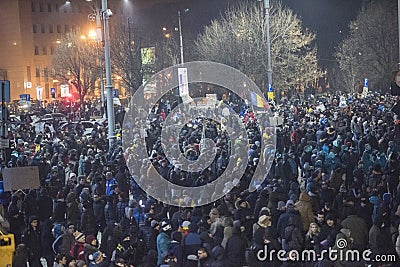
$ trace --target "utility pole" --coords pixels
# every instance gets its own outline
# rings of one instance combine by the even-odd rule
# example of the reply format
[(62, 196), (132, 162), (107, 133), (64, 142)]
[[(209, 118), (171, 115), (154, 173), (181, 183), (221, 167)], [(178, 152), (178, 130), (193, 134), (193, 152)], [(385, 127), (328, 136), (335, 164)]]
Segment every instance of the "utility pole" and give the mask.
[(107, 112), (108, 124), (108, 128), (109, 150), (113, 147), (115, 139), (115, 118), (114, 114), (113, 95), (113, 87), (111, 77), (110, 47), (109, 26), (108, 24), (109, 16), (113, 14), (110, 11), (107, 6), (107, 0), (102, 0), (102, 13), (104, 25), (104, 42), (105, 62), (106, 84)]
[(178, 11), (178, 26), (179, 30), (180, 46), (180, 50), (181, 64), (185, 63), (184, 62), (184, 58), (183, 43), (182, 28), (181, 23), (181, 13), (182, 12)]
[[(266, 35), (267, 55), (267, 70), (268, 90), (272, 90), (273, 87), (272, 74), (271, 52), (270, 41), (271, 43), (270, 36), (270, 13), (269, 15), (270, 4), (269, 0), (264, 0), (264, 16), (266, 28), (265, 31), (266, 31)], [(275, 102), (277, 102), (277, 97), (277, 93), (275, 97)]]
[(101, 11), (96, 5), (96, 11), (95, 9), (96, 15), (96, 29), (97, 45), (97, 49), (99, 60), (99, 64), (101, 68), (100, 76), (100, 80), (101, 100), (101, 106), (102, 104), (101, 110), (103, 111), (102, 114), (106, 114), (105, 109), (105, 101), (104, 90), (103, 71), (103, 65), (102, 58), (100, 52), (100, 47), (103, 40), (102, 35), (101, 16)]

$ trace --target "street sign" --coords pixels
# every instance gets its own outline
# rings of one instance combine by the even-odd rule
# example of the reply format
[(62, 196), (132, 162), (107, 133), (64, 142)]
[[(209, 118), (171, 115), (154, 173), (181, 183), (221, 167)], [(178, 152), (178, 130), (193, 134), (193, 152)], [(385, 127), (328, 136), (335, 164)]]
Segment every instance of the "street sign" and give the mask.
[(2, 93), (4, 87), (4, 101), (6, 102), (10, 102), (10, 81), (8, 80), (0, 80), (0, 101), (2, 101), (3, 97)]
[(51, 94), (55, 94), (56, 92), (56, 88), (50, 88), (50, 92)]
[(61, 97), (68, 97), (70, 95), (69, 90), (69, 85), (67, 84), (62, 84), (61, 83), (60, 88)]
[(400, 87), (400, 71), (398, 71), (395, 78), (396, 85)]
[(178, 75), (179, 93), (181, 97), (185, 95), (189, 95), (188, 82), (188, 77), (187, 68), (178, 68)]
[(268, 92), (273, 92), (272, 84), (268, 84)]
[(21, 94), (20, 96), (20, 100), (23, 101), (30, 101), (30, 94)]
[(368, 87), (369, 80), (367, 79), (369, 78), (364, 78), (364, 87)]

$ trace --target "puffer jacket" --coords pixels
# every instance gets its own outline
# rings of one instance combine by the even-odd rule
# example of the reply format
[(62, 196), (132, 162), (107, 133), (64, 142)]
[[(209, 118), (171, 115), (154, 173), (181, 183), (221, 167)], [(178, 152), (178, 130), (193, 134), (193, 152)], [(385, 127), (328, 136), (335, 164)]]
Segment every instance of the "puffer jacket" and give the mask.
[(295, 209), (299, 211), (303, 225), (303, 231), (307, 231), (310, 225), (310, 223), (315, 222), (314, 215), (312, 209), (311, 200), (308, 194), (304, 192), (302, 192), (301, 194), (300, 192), (299, 202), (298, 200), (295, 204)]

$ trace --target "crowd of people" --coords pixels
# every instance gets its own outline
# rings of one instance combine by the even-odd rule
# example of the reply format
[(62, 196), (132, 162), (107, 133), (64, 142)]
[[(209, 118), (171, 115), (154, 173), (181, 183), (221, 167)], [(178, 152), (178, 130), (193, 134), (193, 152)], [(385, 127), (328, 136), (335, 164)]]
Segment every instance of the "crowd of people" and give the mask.
[[(108, 148), (107, 129), (97, 126), (89, 136), (83, 136), (71, 130), (35, 133), (28, 122), (23, 121), (13, 134), (17, 145), (11, 156), (12, 166), (39, 166), (40, 188), (0, 193), (0, 220), (2, 231), (14, 234), (16, 249), (13, 259), (13, 266), (65, 266), (140, 266), (144, 267), (167, 266), (222, 266), (226, 267), (261, 266), (398, 266), (400, 254), (400, 163), (400, 128), (398, 116), (390, 110), (397, 99), (388, 95), (370, 94), (362, 96), (333, 94), (309, 99), (282, 99), (281, 107), (272, 107), (283, 119), (283, 124), (276, 126), (276, 148), (271, 148), (271, 121), (259, 121), (254, 111), (235, 95), (225, 96), (221, 100), (240, 116), (248, 135), (239, 140), (229, 136), (220, 121), (193, 119), (183, 127), (178, 137), (170, 134), (168, 141), (177, 141), (186, 158), (194, 162), (201, 154), (201, 138), (206, 137), (214, 140), (216, 156), (209, 166), (196, 166), (197, 172), (184, 171), (165, 155), (160, 139), (161, 130), (166, 118), (177, 102), (170, 95), (168, 101), (161, 100), (151, 112), (146, 131), (146, 144), (140, 143), (139, 138), (133, 138), (130, 147), (122, 147), (121, 133), (122, 123), (117, 124), (117, 138), (113, 147)], [(226, 171), (230, 175), (240, 168), (245, 168), (243, 178), (229, 185), (233, 188), (220, 199), (205, 205), (193, 207), (194, 199), (183, 192), (169, 192), (177, 205), (169, 205), (151, 197), (148, 190), (157, 190), (157, 184), (152, 184), (144, 191), (136, 183), (143, 179), (152, 180), (154, 169), (165, 179), (181, 186), (192, 187), (210, 184)], [(274, 153), (275, 157), (266, 179), (252, 193), (248, 189), (260, 158), (267, 153)], [(352, 251), (362, 252), (370, 250), (369, 258), (351, 259), (340, 257), (332, 260), (325, 252), (333, 249), (343, 252)], [(232, 142), (248, 142), (246, 162), (231, 151)], [(294, 256), (311, 249), (317, 257), (305, 259)], [(213, 198), (200, 191), (198, 197), (206, 200)], [(235, 121), (226, 121), (234, 130), (239, 127)], [(234, 161), (236, 168), (228, 170), (229, 161)], [(283, 251), (269, 257), (268, 251)], [(187, 121), (184, 111), (180, 119)], [(373, 261), (381, 256), (382, 262)], [(127, 169), (132, 163), (137, 167)]]

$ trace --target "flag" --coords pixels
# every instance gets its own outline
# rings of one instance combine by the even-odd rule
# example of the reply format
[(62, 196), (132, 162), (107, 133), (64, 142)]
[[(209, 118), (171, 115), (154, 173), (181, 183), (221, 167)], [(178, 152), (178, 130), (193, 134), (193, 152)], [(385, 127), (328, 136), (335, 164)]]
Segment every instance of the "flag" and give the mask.
[(251, 91), (250, 93), (250, 97), (251, 105), (259, 107), (263, 107), (268, 109), (270, 108), (268, 103), (266, 102), (264, 98), (255, 93)]

